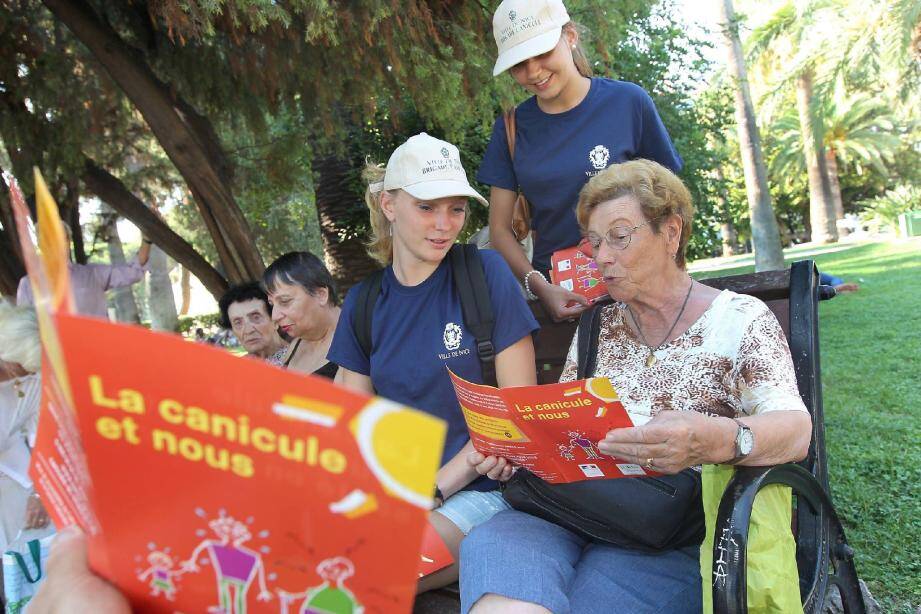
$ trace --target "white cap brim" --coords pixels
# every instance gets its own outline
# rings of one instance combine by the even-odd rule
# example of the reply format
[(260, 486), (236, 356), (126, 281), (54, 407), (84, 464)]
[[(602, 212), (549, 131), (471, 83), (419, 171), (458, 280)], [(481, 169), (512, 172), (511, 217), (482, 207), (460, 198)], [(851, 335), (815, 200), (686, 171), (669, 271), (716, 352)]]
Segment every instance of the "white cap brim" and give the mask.
[(553, 30), (529, 39), (503, 52), (497, 59), (493, 72), (493, 76), (497, 76), (517, 64), (527, 59), (547, 52), (554, 48), (562, 35), (562, 26), (556, 26)]
[(403, 186), (402, 189), (414, 197), (420, 200), (429, 201), (441, 198), (457, 196), (463, 196), (475, 199), (483, 205), (488, 207), (488, 201), (478, 193), (468, 183), (450, 180), (434, 180)]

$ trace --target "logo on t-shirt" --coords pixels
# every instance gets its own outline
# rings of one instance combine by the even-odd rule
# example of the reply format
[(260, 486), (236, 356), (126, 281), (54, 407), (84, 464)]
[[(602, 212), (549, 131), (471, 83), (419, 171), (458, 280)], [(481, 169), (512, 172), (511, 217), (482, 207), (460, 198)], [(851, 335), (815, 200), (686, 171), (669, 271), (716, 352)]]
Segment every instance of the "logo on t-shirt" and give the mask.
[(607, 167), (610, 154), (608, 149), (603, 145), (597, 145), (588, 153), (589, 160), (595, 169), (602, 170)]
[(449, 150), (445, 147), (443, 147), (440, 151), (443, 156), (443, 157), (448, 158), (450, 154)]
[(460, 347), (462, 336), (462, 329), (456, 324), (450, 321), (445, 327), (443, 338), (444, 344), (447, 350), (456, 350)]
[(517, 13), (513, 10), (511, 11), (510, 11), (508, 15), (510, 20), (513, 21), (516, 19), (517, 15)]

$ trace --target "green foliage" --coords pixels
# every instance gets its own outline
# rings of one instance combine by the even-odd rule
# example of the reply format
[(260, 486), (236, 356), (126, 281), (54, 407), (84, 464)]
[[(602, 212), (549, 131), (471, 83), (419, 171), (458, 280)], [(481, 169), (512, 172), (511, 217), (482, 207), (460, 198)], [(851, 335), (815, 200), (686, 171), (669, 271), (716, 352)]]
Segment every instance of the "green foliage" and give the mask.
[(180, 316), (178, 320), (178, 325), (177, 332), (184, 336), (194, 332), (198, 328), (202, 328), (206, 334), (211, 334), (220, 330), (220, 313), (211, 313), (209, 314), (202, 314), (194, 316)]
[(898, 218), (901, 214), (912, 211), (921, 210), (921, 187), (913, 185), (901, 185), (893, 189), (887, 191), (883, 194), (858, 203), (864, 207), (861, 216), (864, 221), (871, 221), (890, 227), (895, 230), (899, 229)]

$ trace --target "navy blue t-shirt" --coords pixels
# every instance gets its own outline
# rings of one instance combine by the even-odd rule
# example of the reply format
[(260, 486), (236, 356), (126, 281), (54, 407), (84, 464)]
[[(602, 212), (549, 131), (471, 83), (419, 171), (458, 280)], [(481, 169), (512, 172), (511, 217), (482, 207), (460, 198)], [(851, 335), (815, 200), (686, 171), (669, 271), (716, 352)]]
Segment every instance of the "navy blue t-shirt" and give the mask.
[[(474, 336), (465, 326), (459, 297), (455, 289), (449, 258), (445, 258), (433, 274), (420, 284), (411, 287), (400, 284), (390, 266), (385, 269), (381, 290), (372, 315), (372, 351), (369, 362), (358, 343), (352, 322), (358, 292), (350, 292), (346, 297), (328, 356), (329, 360), (349, 370), (369, 376), (378, 395), (424, 411), (445, 420), (448, 426), (442, 465), (456, 455), (469, 439), (469, 434), (447, 371), (448, 367), (465, 380), (483, 383), (481, 365), (476, 352)], [(494, 311), (495, 322), (492, 340), (497, 354), (539, 328), (509, 267), (498, 253), (491, 250), (480, 250), (481, 257)], [(497, 487), (494, 481), (479, 478), (467, 488), (490, 491)]]
[(594, 77), (587, 95), (575, 108), (556, 114), (549, 114), (539, 109), (535, 96), (521, 103), (516, 110), (516, 144), (513, 164), (508, 151), (504, 122), (501, 116), (495, 122), (492, 135), (477, 175), (479, 181), (488, 185), (516, 191), (520, 188), (531, 204), (532, 227), (536, 232), (533, 263), (536, 270), (549, 271), (552, 252), (578, 244), (581, 237), (575, 214), (579, 191), (589, 179), (611, 164), (638, 158), (654, 160), (677, 173), (683, 165), (649, 95), (636, 84)]

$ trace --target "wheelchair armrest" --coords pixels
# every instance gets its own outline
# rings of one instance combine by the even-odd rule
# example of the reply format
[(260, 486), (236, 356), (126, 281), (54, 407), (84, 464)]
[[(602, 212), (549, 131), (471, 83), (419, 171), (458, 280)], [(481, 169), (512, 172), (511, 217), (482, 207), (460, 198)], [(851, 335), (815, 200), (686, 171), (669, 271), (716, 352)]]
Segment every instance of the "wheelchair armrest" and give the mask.
[[(852, 558), (853, 553), (845, 541), (843, 530), (828, 495), (810, 472), (795, 463), (768, 467), (737, 467), (735, 474), (727, 486), (720, 503), (715, 527), (712, 578), (713, 610), (715, 614), (747, 614), (747, 571), (746, 558), (748, 535), (752, 509), (757, 493), (764, 487), (771, 484), (783, 484), (791, 487), (798, 497), (814, 511), (816, 522), (825, 537), (815, 540), (815, 548), (822, 550), (814, 557), (818, 561), (815, 571), (817, 582), (811, 583), (813, 589), (805, 595), (806, 605), (823, 604), (828, 580), (835, 583), (842, 592), (842, 597), (852, 601), (855, 588), (858, 604), (851, 612), (864, 612)], [(829, 557), (841, 564), (835, 577), (827, 576)]]

